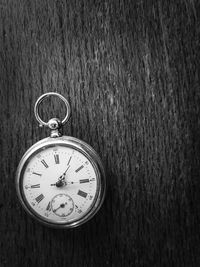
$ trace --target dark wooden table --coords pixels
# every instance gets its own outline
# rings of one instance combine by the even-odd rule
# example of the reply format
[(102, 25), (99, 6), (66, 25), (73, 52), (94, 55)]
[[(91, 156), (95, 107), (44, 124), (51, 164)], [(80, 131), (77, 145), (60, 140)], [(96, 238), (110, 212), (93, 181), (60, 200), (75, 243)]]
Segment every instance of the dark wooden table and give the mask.
[[(200, 124), (199, 44), (200, 25), (198, 16), (199, 2), (194, 0), (176, 1), (145, 1), (141, 0), (125, 1), (105, 1), (19, 0), (0, 0), (0, 127), (1, 134), (0, 143), (1, 158), (0, 174), (0, 267), (19, 267), (44, 267), (49, 266), (92, 267), (117, 266), (128, 267), (195, 267), (200, 266)], [(18, 202), (15, 190), (15, 172), (20, 159), (25, 151), (35, 142), (48, 135), (48, 131), (39, 128), (33, 113), (34, 103), (41, 93), (53, 91), (63, 94), (70, 102), (72, 109), (72, 117), (65, 129), (65, 134), (74, 136), (91, 144), (100, 154), (106, 169), (108, 189), (104, 204), (98, 214), (88, 223), (76, 229), (68, 230), (53, 230), (45, 227), (28, 217)], [(42, 107), (43, 119), (64, 115), (64, 107), (54, 101)]]

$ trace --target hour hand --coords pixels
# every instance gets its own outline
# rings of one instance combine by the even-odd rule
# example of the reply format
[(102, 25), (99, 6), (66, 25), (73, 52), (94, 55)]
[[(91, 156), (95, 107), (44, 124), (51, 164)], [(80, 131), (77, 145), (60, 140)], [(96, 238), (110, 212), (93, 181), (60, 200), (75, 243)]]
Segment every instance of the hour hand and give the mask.
[(58, 181), (57, 181), (55, 185), (57, 186), (55, 187), (62, 187), (66, 185), (67, 184), (64, 180), (60, 180)]
[(65, 175), (61, 175), (58, 179), (58, 181), (62, 181), (65, 180)]
[(50, 186), (63, 187), (61, 186), (68, 185), (77, 184), (81, 182), (66, 181), (68, 182), (61, 180), (57, 181), (56, 183), (52, 184), (50, 184)]
[(70, 166), (68, 166), (64, 173), (60, 176), (58, 180), (64, 180), (65, 178), (65, 176)]

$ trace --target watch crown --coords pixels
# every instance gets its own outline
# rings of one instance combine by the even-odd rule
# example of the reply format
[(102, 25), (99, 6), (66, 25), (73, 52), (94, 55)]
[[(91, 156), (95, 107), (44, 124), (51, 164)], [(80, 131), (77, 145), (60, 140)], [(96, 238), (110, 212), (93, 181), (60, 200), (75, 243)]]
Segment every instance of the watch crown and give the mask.
[(48, 121), (48, 126), (51, 130), (55, 130), (61, 128), (62, 124), (60, 120), (56, 118), (53, 118)]
[(55, 118), (53, 118), (48, 121), (48, 126), (51, 130), (51, 137), (58, 137), (62, 135), (60, 131), (60, 130), (62, 127), (62, 123), (59, 119)]

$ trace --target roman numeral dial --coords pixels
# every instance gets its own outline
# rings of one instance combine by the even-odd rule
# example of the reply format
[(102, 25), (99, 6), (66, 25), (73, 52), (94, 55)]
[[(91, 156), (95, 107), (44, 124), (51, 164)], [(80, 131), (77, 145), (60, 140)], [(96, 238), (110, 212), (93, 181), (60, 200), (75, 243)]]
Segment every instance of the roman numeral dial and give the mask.
[(43, 219), (47, 222), (54, 223), (75, 222), (85, 216), (93, 208), (98, 195), (98, 177), (94, 166), (86, 155), (80, 150), (60, 144), (45, 147), (33, 155), (29, 160), (25, 168), (22, 186), (23, 188), (23, 194), (25, 201), (30, 205), (28, 205), (38, 217)]

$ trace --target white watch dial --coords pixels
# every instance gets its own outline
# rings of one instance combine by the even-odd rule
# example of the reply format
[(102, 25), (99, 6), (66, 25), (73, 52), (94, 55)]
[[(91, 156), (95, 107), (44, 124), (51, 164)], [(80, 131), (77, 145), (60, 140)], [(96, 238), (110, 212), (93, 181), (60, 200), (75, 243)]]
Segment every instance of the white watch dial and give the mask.
[(98, 177), (93, 165), (85, 155), (79, 151), (69, 146), (59, 145), (45, 147), (45, 148), (34, 155), (30, 159), (24, 170), (21, 184), (24, 201), (34, 213), (42, 219), (52, 223), (56, 223), (60, 224), (65, 223), (71, 223), (79, 220), (88, 213), (94, 204), (98, 188)]

